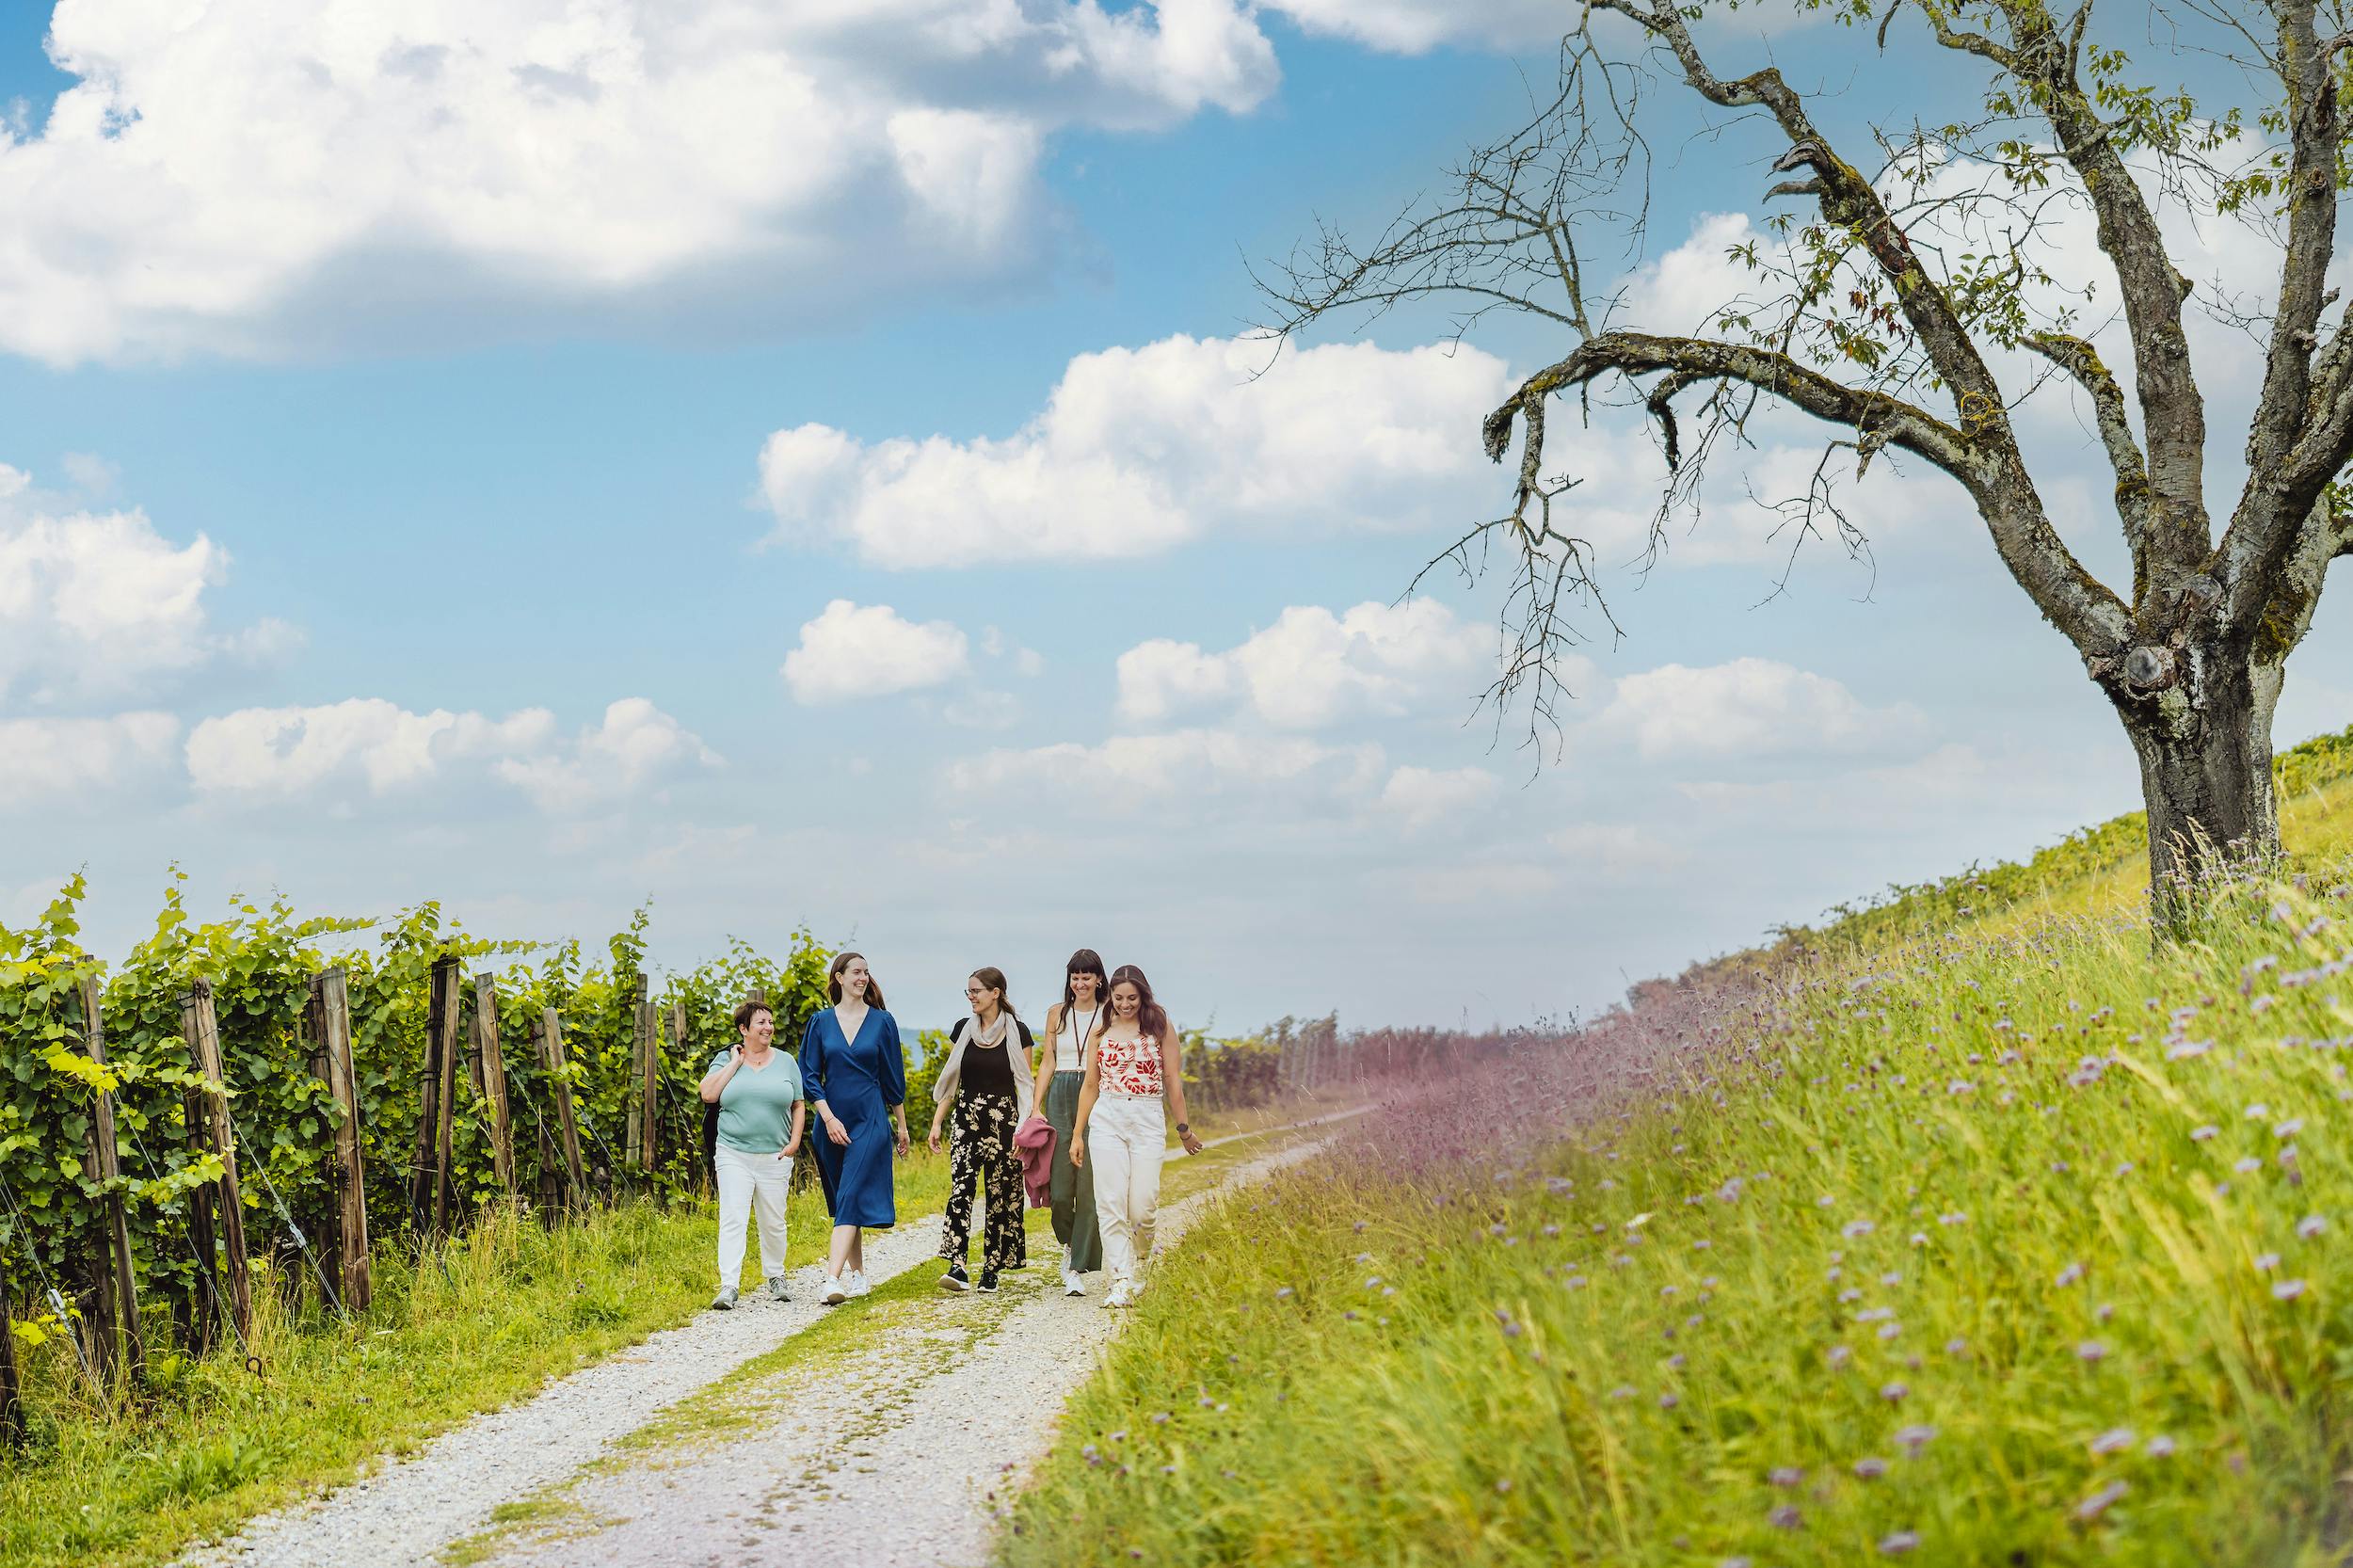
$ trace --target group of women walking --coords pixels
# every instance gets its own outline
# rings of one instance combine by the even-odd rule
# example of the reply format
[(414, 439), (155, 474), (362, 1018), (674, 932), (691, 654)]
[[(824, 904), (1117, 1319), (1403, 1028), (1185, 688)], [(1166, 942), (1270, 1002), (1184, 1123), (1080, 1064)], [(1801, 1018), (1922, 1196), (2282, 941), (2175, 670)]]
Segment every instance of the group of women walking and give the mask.
[[(1094, 951), (1081, 949), (1067, 962), (1062, 999), (1048, 1011), (1042, 1046), (1017, 1015), (1001, 969), (975, 969), (965, 988), (971, 1016), (957, 1021), (935, 1089), (930, 1147), (948, 1146), (952, 1180), (942, 1225), (943, 1288), (996, 1290), (1002, 1273), (1027, 1265), (1025, 1156), (1051, 1144), (1048, 1193), (1064, 1294), (1086, 1295), (1085, 1274), (1108, 1272), (1107, 1307), (1131, 1304), (1140, 1290), (1139, 1255), (1147, 1250), (1170, 1119), (1186, 1152), (1200, 1150), (1186, 1116), (1179, 1040), (1142, 970), (1129, 965), (1109, 973)], [(717, 1308), (737, 1304), (741, 1265), (755, 1215), (766, 1291), (785, 1301), (786, 1192), (805, 1128), (811, 1131), (820, 1180), (833, 1224), (822, 1300), (831, 1305), (865, 1292), (863, 1232), (895, 1224), (894, 1160), (908, 1152), (905, 1064), (899, 1029), (863, 956), (843, 952), (828, 967), (828, 1006), (808, 1020), (797, 1062), (774, 1047), (775, 1016), (764, 1003), (747, 1002), (734, 1014), (741, 1040), (712, 1062), (699, 1094), (718, 1108), (715, 1167), (720, 1209)], [(976, 1282), (968, 1269), (975, 1186), (984, 1203), (981, 1269)]]

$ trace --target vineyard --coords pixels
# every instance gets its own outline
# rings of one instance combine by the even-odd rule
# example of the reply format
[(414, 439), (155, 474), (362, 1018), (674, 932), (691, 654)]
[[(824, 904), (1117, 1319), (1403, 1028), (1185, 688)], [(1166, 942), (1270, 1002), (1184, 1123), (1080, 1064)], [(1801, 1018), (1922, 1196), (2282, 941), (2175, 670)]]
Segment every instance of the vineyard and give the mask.
[[(0, 1278), (19, 1344), (67, 1340), (80, 1372), (102, 1386), (139, 1374), (148, 1354), (173, 1357), (240, 1345), (250, 1325), (250, 1258), (270, 1259), (296, 1314), (360, 1312), (368, 1305), (370, 1249), (445, 1239), (495, 1200), (515, 1200), (550, 1216), (632, 1190), (670, 1198), (701, 1186), (701, 1068), (734, 1038), (728, 1012), (747, 995), (764, 995), (793, 1026), (821, 1001), (824, 955), (804, 933), (780, 961), (736, 942), (725, 956), (654, 985), (644, 966), (644, 911), (592, 963), (575, 942), (547, 948), (470, 935), (428, 903), (375, 930), (361, 920), (297, 918), (282, 902), (240, 904), (225, 921), (194, 921), (174, 887), (152, 933), (110, 973), (77, 942), (78, 879), (25, 931), (0, 930)], [(150, 1344), (168, 1319), (169, 1345)]]
[[(735, 941), (722, 957), (658, 980), (646, 966), (646, 911), (592, 957), (575, 941), (552, 946), (478, 936), (426, 903), (385, 922), (298, 917), (281, 901), (238, 904), (224, 920), (196, 921), (171, 887), (152, 933), (111, 969), (79, 944), (77, 877), (27, 930), (0, 929), (0, 1436), (23, 1438), (20, 1350), (100, 1407), (169, 1382), (191, 1357), (252, 1357), (253, 1290), (269, 1290), (274, 1321), (326, 1326), (368, 1311), (375, 1256), (425, 1256), (497, 1211), (531, 1214), (546, 1224), (632, 1197), (669, 1206), (707, 1192), (706, 1121), (696, 1082), (735, 1035), (729, 1014), (746, 997), (769, 1001), (788, 1049), (823, 999), (827, 951), (803, 930), (780, 957)], [(1416, 1035), (1343, 1036), (1332, 1017), (1282, 1021), (1248, 1040), (1187, 1032), (1187, 1080), (1203, 1109), (1231, 1111), (1399, 1066), (1434, 1048)], [(909, 1121), (924, 1126), (944, 1043), (937, 1032), (910, 1032)]]

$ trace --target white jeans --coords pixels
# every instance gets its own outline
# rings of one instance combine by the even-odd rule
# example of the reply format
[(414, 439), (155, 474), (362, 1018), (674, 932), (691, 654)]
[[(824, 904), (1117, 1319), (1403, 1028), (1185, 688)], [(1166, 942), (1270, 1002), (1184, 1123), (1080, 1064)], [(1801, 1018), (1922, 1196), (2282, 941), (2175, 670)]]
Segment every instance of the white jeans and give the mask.
[(792, 1162), (769, 1154), (744, 1153), (721, 1144), (714, 1154), (719, 1209), (717, 1254), (719, 1286), (723, 1290), (735, 1288), (745, 1250), (747, 1224), (756, 1208), (762, 1274), (769, 1279), (782, 1275), (786, 1271), (787, 1205)]
[(1149, 1249), (1165, 1149), (1165, 1115), (1160, 1096), (1131, 1096), (1106, 1092), (1099, 1095), (1089, 1118), (1085, 1155), (1091, 1168), (1106, 1270), (1114, 1287), (1135, 1285), (1139, 1253)]

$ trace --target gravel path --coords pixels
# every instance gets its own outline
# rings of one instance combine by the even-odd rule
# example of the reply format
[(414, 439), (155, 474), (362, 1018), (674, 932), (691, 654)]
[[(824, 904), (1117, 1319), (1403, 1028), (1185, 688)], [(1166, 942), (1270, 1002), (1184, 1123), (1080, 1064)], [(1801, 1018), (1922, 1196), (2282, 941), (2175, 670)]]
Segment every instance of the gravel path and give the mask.
[[(179, 1560), (183, 1568), (407, 1568), (434, 1562), (445, 1545), (485, 1528), (495, 1506), (566, 1479), (664, 1408), (782, 1343), (827, 1310), (816, 1304), (823, 1266), (811, 1263), (792, 1274), (792, 1303), (757, 1300), (732, 1313), (707, 1312), (557, 1382), (529, 1400), (480, 1416), (376, 1473), (307, 1506), (256, 1519), (226, 1542), (197, 1548)], [(869, 1277), (878, 1282), (937, 1254), (940, 1220), (935, 1216), (890, 1232), (869, 1235), (866, 1251)]]
[[(1006, 1471), (1043, 1453), (1052, 1416), (1117, 1325), (1096, 1297), (1064, 1299), (1037, 1267), (1012, 1275), (997, 1298), (936, 1296), (907, 1304), (869, 1302), (879, 1332), (818, 1379), (789, 1372), (793, 1402), (781, 1416), (779, 1389), (728, 1390), (756, 1443), (723, 1443), (691, 1456), (653, 1456), (616, 1479), (589, 1474), (620, 1439), (819, 1320), (820, 1266), (795, 1271), (791, 1304), (753, 1301), (734, 1313), (707, 1312), (548, 1386), (532, 1400), (474, 1419), (321, 1500), (251, 1521), (232, 1538), (189, 1551), (178, 1568), (424, 1568), (493, 1524), (493, 1509), (522, 1498), (564, 1494), (572, 1515), (561, 1526), (511, 1540), (505, 1560), (576, 1563), (579, 1534), (589, 1528), (607, 1560), (664, 1564), (762, 1560), (823, 1541), (853, 1563), (977, 1563), (985, 1557), (987, 1495)], [(936, 1256), (940, 1221), (935, 1216), (867, 1240), (868, 1273), (878, 1285)], [(1210, 1193), (1162, 1208), (1158, 1244), (1166, 1245)], [(1319, 1145), (1297, 1145), (1238, 1169), (1229, 1181), (1250, 1179)], [(981, 1357), (961, 1353), (983, 1337), (997, 1341)]]
[[(800, 1365), (730, 1386), (696, 1431), (672, 1446), (631, 1453), (627, 1465), (602, 1464), (534, 1506), (543, 1522), (507, 1536), (476, 1560), (509, 1568), (567, 1568), (587, 1560), (619, 1568), (720, 1568), (724, 1565), (835, 1563), (866, 1568), (968, 1568), (986, 1562), (997, 1496), (1045, 1452), (1063, 1401), (1092, 1371), (1121, 1320), (1096, 1298), (1067, 1299), (1040, 1268), (1012, 1275), (997, 1298), (938, 1294), (881, 1304), (858, 1347), (828, 1357), (821, 1371)], [(1158, 1245), (1168, 1246), (1218, 1192), (1314, 1152), (1309, 1143), (1250, 1162), (1216, 1188), (1162, 1209)]]

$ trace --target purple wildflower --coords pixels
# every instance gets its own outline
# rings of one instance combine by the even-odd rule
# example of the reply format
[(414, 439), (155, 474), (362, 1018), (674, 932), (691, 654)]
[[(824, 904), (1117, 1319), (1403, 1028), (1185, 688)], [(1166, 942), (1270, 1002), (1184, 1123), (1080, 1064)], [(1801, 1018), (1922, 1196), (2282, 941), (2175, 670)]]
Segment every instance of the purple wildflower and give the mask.
[(2102, 1432), (2090, 1440), (2089, 1448), (2094, 1455), (2104, 1455), (2116, 1452), (2132, 1446), (2136, 1439), (2136, 1434), (2130, 1428), (2117, 1427)]
[(1852, 1472), (1859, 1480), (1875, 1480), (1884, 1475), (1889, 1467), (1888, 1461), (1876, 1457), (1866, 1457), (1856, 1462), (1852, 1467)]
[(1919, 1538), (1915, 1531), (1900, 1530), (1881, 1539), (1877, 1548), (1882, 1555), (1895, 1556), (1911, 1552), (1919, 1545)]
[(2096, 1519), (2116, 1502), (2121, 1499), (2129, 1490), (2125, 1483), (2120, 1480), (2108, 1483), (2078, 1505), (2074, 1511), (2074, 1517), (2081, 1522), (2089, 1522)]

